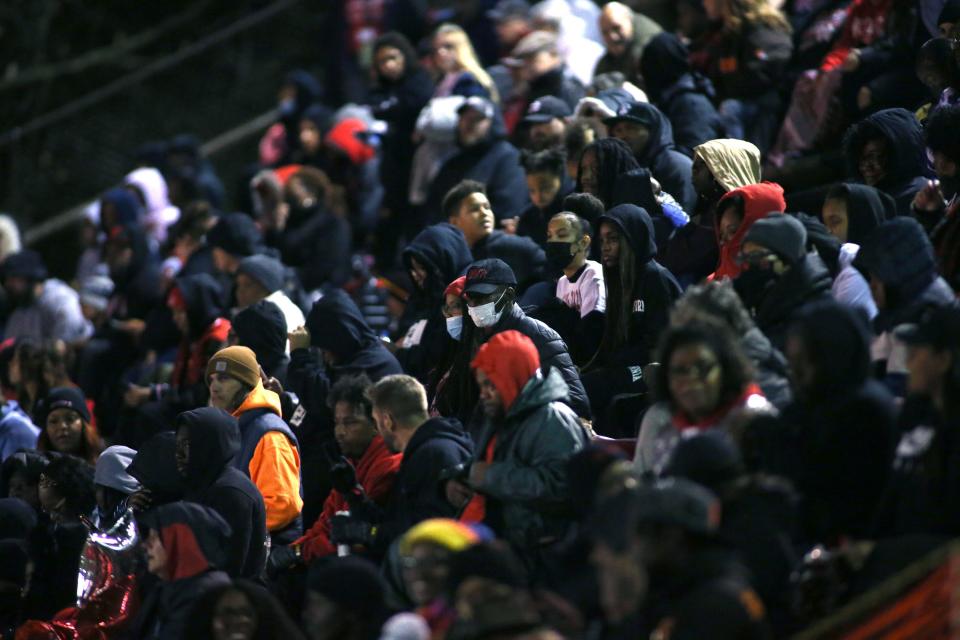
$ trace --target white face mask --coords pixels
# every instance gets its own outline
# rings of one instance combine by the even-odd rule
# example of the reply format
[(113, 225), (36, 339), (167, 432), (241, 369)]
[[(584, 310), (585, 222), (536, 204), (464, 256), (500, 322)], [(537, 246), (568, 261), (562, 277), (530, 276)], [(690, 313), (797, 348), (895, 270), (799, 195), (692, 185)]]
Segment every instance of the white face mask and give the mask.
[(453, 316), (445, 319), (447, 332), (452, 338), (459, 341), (462, 333), (463, 316)]
[(505, 293), (505, 290), (499, 298), (495, 301), (473, 307), (468, 307), (468, 313), (476, 326), (482, 328), (492, 327), (499, 321), (502, 315), (503, 311), (496, 312), (496, 306), (500, 301)]

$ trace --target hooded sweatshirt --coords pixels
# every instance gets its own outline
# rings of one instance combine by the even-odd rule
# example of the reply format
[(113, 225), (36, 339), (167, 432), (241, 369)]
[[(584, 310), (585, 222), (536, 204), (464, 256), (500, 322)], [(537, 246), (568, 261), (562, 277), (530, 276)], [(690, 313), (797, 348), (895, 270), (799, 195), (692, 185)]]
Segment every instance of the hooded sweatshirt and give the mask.
[(703, 143), (694, 149), (694, 157), (701, 157), (718, 183), (727, 191), (759, 183), (761, 179), (761, 172), (760, 151), (755, 145), (749, 142), (737, 139), (716, 139)]
[(671, 273), (654, 259), (657, 253), (652, 220), (645, 210), (632, 204), (621, 204), (606, 212), (598, 221), (598, 227), (605, 222), (614, 224), (634, 254), (636, 271), (633, 275), (633, 291), (620, 291), (621, 276), (613, 276), (607, 267), (604, 274), (608, 289), (607, 298), (607, 314), (620, 314), (620, 309), (613, 306), (620, 296), (630, 296), (630, 311), (625, 344), (609, 344), (610, 337), (605, 335), (598, 357), (602, 366), (643, 366), (650, 362), (661, 332), (667, 327), (670, 308), (681, 293), (680, 287)]
[[(381, 437), (376, 435), (359, 460), (350, 460), (356, 471), (357, 482), (362, 486), (367, 497), (380, 506), (385, 506), (391, 497), (396, 478), (403, 456), (390, 451)], [(336, 553), (336, 545), (330, 541), (331, 520), (337, 512), (351, 509), (344, 495), (335, 490), (330, 492), (325, 501), (321, 515), (306, 534), (293, 543), (300, 544), (303, 558), (309, 563), (316, 559)]]
[(214, 509), (228, 524), (232, 532), (226, 550), (226, 556), (223, 568), (231, 577), (258, 578), (265, 564), (267, 535), (264, 499), (254, 483), (232, 464), (240, 449), (240, 436), (237, 420), (222, 410), (211, 407), (205, 407), (180, 414), (177, 419), (177, 430), (186, 430), (189, 440), (189, 457), (184, 480), (189, 488), (185, 497), (189, 500)]
[(447, 285), (461, 275), (474, 259), (461, 231), (447, 222), (429, 226), (419, 233), (403, 251), (402, 260), (407, 270), (411, 270), (413, 257), (426, 268), (428, 276), (423, 289), (417, 288), (409, 303), (404, 320), (408, 327), (403, 343), (396, 355), (404, 370), (426, 384), (434, 367), (443, 360), (446, 352), (451, 346), (451, 341), (446, 332), (445, 321), (440, 309), (443, 303), (443, 291)]
[(163, 176), (156, 168), (148, 167), (142, 167), (132, 172), (125, 177), (125, 184), (136, 187), (143, 196), (145, 203), (145, 226), (150, 237), (157, 247), (163, 244), (167, 238), (167, 231), (170, 226), (177, 222), (180, 216), (180, 210), (171, 204), (168, 194), (168, 186)]
[(649, 139), (643, 150), (635, 156), (641, 167), (648, 168), (661, 185), (664, 191), (670, 193), (685, 210), (692, 211), (696, 204), (697, 196), (692, 184), (692, 159), (676, 148), (672, 124), (667, 116), (656, 107), (648, 103), (639, 103), (632, 108), (638, 110), (638, 117), (649, 131)]
[(786, 207), (782, 187), (775, 183), (765, 182), (731, 190), (721, 198), (716, 211), (721, 211), (726, 201), (735, 197), (743, 198), (743, 215), (741, 223), (733, 237), (725, 244), (720, 243), (720, 216), (714, 216), (714, 226), (717, 243), (720, 247), (720, 260), (716, 270), (710, 277), (711, 279), (736, 278), (743, 271), (743, 267), (737, 263), (737, 257), (740, 253), (743, 240), (752, 225), (772, 212), (784, 212)]
[(187, 502), (176, 502), (150, 510), (137, 518), (139, 525), (158, 532), (167, 556), (165, 571), (160, 583), (152, 590), (143, 604), (137, 620), (135, 637), (143, 639), (156, 640), (182, 637), (186, 623), (192, 609), (191, 604), (206, 591), (231, 584), (229, 576), (220, 570), (225, 560), (225, 551), (231, 532), (229, 525), (211, 508)]
[(266, 513), (266, 527), (276, 543), (288, 543), (303, 533), (300, 515), (303, 505), (300, 477), (300, 458), (299, 445), (296, 437), (281, 417), (280, 397), (272, 391), (265, 389), (260, 381), (232, 414), (238, 420), (240, 435), (240, 449), (233, 458), (234, 466), (248, 475), (263, 497)]
[(886, 177), (875, 186), (895, 199), (898, 216), (910, 216), (912, 212), (912, 201), (917, 192), (925, 186), (932, 173), (928, 163), (922, 129), (914, 114), (902, 108), (880, 110), (850, 127), (844, 141), (844, 148), (849, 176), (863, 184), (863, 178), (859, 170), (859, 158), (865, 144), (872, 139), (881, 138), (887, 144)]
[(646, 47), (641, 63), (641, 68), (651, 100), (669, 119), (674, 131), (674, 139), (679, 150), (688, 156), (692, 156), (694, 148), (708, 141), (723, 137), (725, 130), (723, 123), (712, 102), (715, 92), (711, 82), (699, 73), (693, 72), (689, 62), (689, 52), (684, 44), (675, 34), (664, 32), (654, 37)]

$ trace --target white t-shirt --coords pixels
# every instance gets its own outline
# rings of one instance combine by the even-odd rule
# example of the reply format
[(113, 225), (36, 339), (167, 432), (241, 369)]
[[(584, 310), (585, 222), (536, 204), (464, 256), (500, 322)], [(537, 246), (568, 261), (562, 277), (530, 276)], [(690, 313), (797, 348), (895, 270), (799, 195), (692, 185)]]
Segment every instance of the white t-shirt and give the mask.
[(587, 260), (575, 281), (571, 281), (568, 277), (563, 276), (558, 280), (556, 290), (556, 297), (569, 307), (580, 310), (581, 319), (594, 311), (605, 312), (606, 306), (606, 291), (601, 264), (594, 261)]

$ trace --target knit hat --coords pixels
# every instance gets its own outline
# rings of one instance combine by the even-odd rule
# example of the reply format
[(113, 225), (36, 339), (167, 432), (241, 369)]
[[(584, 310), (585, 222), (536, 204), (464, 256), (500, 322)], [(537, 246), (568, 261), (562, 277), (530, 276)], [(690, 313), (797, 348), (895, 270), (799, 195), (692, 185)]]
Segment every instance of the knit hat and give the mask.
[(775, 214), (754, 222), (744, 238), (744, 243), (751, 242), (758, 244), (772, 251), (790, 264), (797, 264), (806, 254), (807, 233), (802, 223), (792, 216), (781, 214)]
[(40, 255), (36, 252), (25, 248), (24, 250), (7, 256), (2, 265), (2, 273), (4, 277), (19, 277), (34, 281), (41, 281), (47, 279), (47, 269)]
[(94, 478), (95, 484), (108, 487), (129, 495), (138, 491), (142, 488), (140, 482), (128, 473), (127, 469), (137, 452), (131, 448), (120, 445), (114, 445), (104, 450), (97, 461)]
[(260, 361), (266, 362), (272, 356), (282, 356), (286, 350), (288, 336), (286, 320), (281, 310), (276, 304), (267, 300), (262, 300), (237, 313), (232, 322), (232, 328), (238, 339), (239, 344), (252, 350)]
[(282, 289), (284, 282), (284, 267), (278, 260), (266, 255), (252, 255), (240, 261), (237, 273), (242, 273), (257, 282), (270, 293)]
[(262, 244), (262, 234), (251, 217), (243, 213), (231, 213), (219, 217), (215, 225), (207, 232), (206, 237), (207, 244), (212, 247), (221, 249), (230, 255), (243, 257), (257, 254)]
[(113, 294), (115, 287), (113, 282), (109, 277), (101, 275), (92, 275), (84, 279), (81, 285), (79, 293), (81, 303), (99, 311), (103, 311), (107, 308), (110, 298)]
[(466, 281), (466, 276), (460, 276), (460, 277), (451, 282), (446, 288), (444, 292), (444, 296), (450, 295), (454, 295), (458, 297), (462, 297), (464, 292)]
[(86, 423), (90, 422), (91, 418), (85, 398), (80, 390), (74, 387), (59, 387), (50, 390), (42, 400), (37, 411), (38, 424), (42, 426), (46, 424), (47, 417), (53, 410), (66, 408), (77, 412)]
[(325, 137), (325, 144), (339, 150), (345, 154), (354, 165), (361, 165), (372, 159), (375, 154), (375, 149), (365, 140), (359, 136), (367, 131), (367, 126), (363, 121), (357, 118), (346, 118), (332, 127)]
[(479, 349), (471, 364), (472, 368), (481, 370), (489, 377), (499, 393), (504, 405), (504, 409), (508, 411), (523, 388), (540, 368), (539, 354), (531, 339), (515, 330), (508, 330), (495, 335)]
[(334, 603), (354, 613), (379, 613), (385, 608), (384, 601), (386, 586), (377, 566), (369, 561), (355, 556), (334, 558), (327, 562), (314, 563), (310, 568), (307, 582), (309, 590), (325, 597)]
[(416, 544), (431, 544), (455, 552), (461, 551), (480, 541), (476, 531), (466, 524), (453, 519), (443, 518), (433, 518), (421, 522), (410, 529), (401, 539), (399, 545), (400, 554), (408, 555)]
[(215, 373), (225, 373), (252, 388), (256, 387), (260, 381), (260, 368), (255, 353), (247, 347), (241, 346), (231, 346), (218, 351), (208, 362), (206, 369), (206, 376), (207, 380)]

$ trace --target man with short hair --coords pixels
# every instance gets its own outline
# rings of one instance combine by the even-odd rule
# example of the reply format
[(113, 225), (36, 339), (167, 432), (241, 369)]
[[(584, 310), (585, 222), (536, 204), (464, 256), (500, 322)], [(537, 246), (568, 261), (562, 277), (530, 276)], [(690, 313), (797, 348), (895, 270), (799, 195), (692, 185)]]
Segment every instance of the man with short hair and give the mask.
[(540, 362), (548, 369), (557, 369), (569, 388), (568, 403), (580, 417), (589, 418), (591, 414), (589, 401), (580, 379), (579, 372), (572, 362), (566, 345), (558, 334), (547, 325), (526, 315), (516, 302), (517, 281), (510, 267), (503, 261), (495, 258), (473, 262), (467, 270), (464, 291), (468, 315), (487, 340), (501, 332), (513, 329), (530, 338), (537, 349)]
[(599, 25), (606, 53), (598, 62), (594, 70), (594, 77), (604, 73), (621, 72), (627, 80), (639, 86), (643, 84), (639, 66), (643, 51), (647, 43), (662, 30), (659, 24), (642, 14), (634, 12), (631, 8), (620, 2), (609, 2), (602, 8), (599, 20)]
[(429, 518), (456, 518), (460, 505), (453, 505), (447, 499), (444, 492), (445, 478), (449, 479), (470, 460), (473, 451), (470, 439), (457, 420), (429, 416), (425, 389), (414, 377), (400, 374), (385, 377), (371, 387), (367, 393), (372, 404), (372, 413), (379, 434), (390, 451), (403, 454), (396, 480), (395, 499), (380, 517), (372, 516), (365, 520), (354, 516), (335, 516), (332, 520), (330, 539), (338, 543), (358, 543), (377, 549), (384, 549), (388, 543), (414, 525)]
[(545, 263), (545, 255), (542, 249), (530, 238), (508, 234), (494, 228), (495, 216), (484, 185), (474, 180), (463, 180), (446, 193), (442, 208), (443, 214), (448, 222), (462, 231), (474, 259), (498, 258), (510, 265), (522, 290), (541, 279)]
[(523, 172), (517, 170), (519, 162), (519, 151), (505, 139), (506, 135), (503, 121), (492, 102), (485, 98), (474, 96), (465, 100), (458, 110), (457, 138), (458, 152), (444, 162), (430, 187), (425, 206), (428, 216), (435, 219), (440, 212), (445, 194), (459, 182), (465, 179), (477, 181), (485, 185), (494, 210), (501, 219), (515, 217), (527, 205), (528, 199)]
[(586, 445), (586, 436), (576, 414), (569, 406), (569, 390), (558, 370), (541, 373), (539, 354), (531, 339), (515, 330), (507, 330), (494, 336), (480, 348), (471, 364), (480, 390), (480, 402), (485, 420), (477, 449), (481, 455), (470, 467), (466, 486), (455, 480), (448, 488), (448, 496), (466, 498), (468, 489), (475, 491), (466, 508), (465, 518), (484, 521), (525, 555), (534, 557), (544, 545), (562, 538), (572, 519), (563, 516), (569, 497), (567, 482), (567, 460)]

